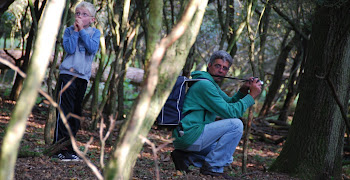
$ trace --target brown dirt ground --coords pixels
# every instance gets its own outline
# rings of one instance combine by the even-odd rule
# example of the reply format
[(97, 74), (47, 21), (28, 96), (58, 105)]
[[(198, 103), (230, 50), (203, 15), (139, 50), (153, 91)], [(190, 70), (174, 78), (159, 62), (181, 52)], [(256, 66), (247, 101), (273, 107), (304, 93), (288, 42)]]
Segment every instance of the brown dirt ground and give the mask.
[[(64, 162), (45, 156), (40, 156), (36, 157), (19, 157), (16, 162), (15, 175), (16, 180), (46, 179), (50, 180), (63, 179), (75, 180), (76, 179), (82, 180), (97, 179), (90, 168), (83, 162)], [(234, 155), (234, 161), (231, 166), (225, 169), (227, 173), (238, 179), (275, 179), (292, 180), (297, 179), (284, 174), (267, 172), (267, 169), (278, 155), (282, 148), (282, 143), (277, 144), (267, 143), (259, 140), (258, 136), (252, 135), (250, 140), (248, 155), (247, 173), (242, 174), (242, 144), (241, 142)], [(39, 106), (35, 106), (28, 120), (27, 127), (20, 146), (20, 151), (30, 151), (41, 152), (49, 146), (44, 143), (44, 128), (47, 108)], [(168, 144), (158, 152), (159, 169), (160, 179), (200, 179), (204, 180), (211, 179), (217, 179), (210, 176), (204, 176), (200, 174), (198, 168), (191, 167), (192, 173), (184, 174), (176, 171), (170, 157), (170, 153), (173, 149), (172, 145)], [(146, 142), (143, 148), (139, 155), (131, 178), (137, 180), (142, 179), (156, 179), (155, 162), (153, 158), (151, 147)], [(83, 148), (92, 136), (94, 139), (88, 151), (87, 155), (92, 163), (94, 163), (101, 171), (100, 160), (100, 147), (98, 132), (85, 131), (84, 128), (77, 133), (78, 145)], [(13, 102), (6, 100), (0, 99), (0, 142), (1, 144), (5, 129), (10, 118), (10, 114), (14, 106)], [(158, 130), (153, 126), (147, 138), (157, 146), (162, 144), (171, 137), (169, 132), (165, 130)], [(106, 147), (105, 163), (108, 159), (108, 155), (111, 151), (111, 147), (117, 136), (117, 131), (113, 131), (109, 144)], [(273, 135), (272, 138), (279, 139), (282, 135), (275, 130), (259, 128)]]

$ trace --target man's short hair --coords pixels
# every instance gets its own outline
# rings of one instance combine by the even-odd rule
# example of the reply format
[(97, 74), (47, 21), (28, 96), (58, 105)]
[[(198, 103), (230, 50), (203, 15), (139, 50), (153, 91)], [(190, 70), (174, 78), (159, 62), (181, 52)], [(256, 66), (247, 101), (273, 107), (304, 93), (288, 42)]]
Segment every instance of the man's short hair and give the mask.
[(75, 9), (76, 10), (78, 8), (85, 8), (89, 11), (91, 16), (94, 17), (95, 17), (96, 11), (95, 7), (94, 6), (94, 5), (89, 2), (82, 1), (82, 2), (77, 5)]
[(218, 50), (220, 51), (215, 51), (211, 56), (209, 60), (209, 64), (210, 62), (211, 64), (215, 62), (214, 61), (217, 59), (222, 59), (225, 63), (225, 61), (229, 62), (229, 66), (231, 66), (233, 62), (233, 60), (230, 54), (223, 50)]

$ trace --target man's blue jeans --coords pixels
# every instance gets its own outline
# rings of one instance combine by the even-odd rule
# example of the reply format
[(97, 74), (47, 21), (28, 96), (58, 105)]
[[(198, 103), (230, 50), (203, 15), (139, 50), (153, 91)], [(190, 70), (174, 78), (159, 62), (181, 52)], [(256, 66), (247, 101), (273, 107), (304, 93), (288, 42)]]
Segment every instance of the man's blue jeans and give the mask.
[(189, 155), (187, 164), (196, 166), (197, 167), (204, 167), (209, 171), (222, 173), (225, 167), (231, 164), (233, 160), (233, 154), (242, 136), (243, 130), (243, 122), (239, 119), (224, 119), (206, 125), (203, 132), (199, 138), (190, 146), (184, 150), (189, 152)]

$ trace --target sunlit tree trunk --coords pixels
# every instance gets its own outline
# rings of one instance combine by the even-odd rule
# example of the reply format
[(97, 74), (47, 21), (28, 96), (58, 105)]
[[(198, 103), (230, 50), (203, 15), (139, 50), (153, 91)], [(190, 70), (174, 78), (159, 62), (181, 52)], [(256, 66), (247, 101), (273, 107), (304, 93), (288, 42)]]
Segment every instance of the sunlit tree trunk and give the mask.
[[(344, 118), (342, 118), (340, 109), (347, 113), (350, 89), (350, 31), (349, 27), (350, 21), (349, 11), (350, 7), (350, 1), (345, 1), (338, 4), (324, 4), (316, 9), (313, 22), (311, 38), (308, 45), (309, 50), (303, 75), (299, 86), (300, 90), (299, 99), (292, 124), (285, 144), (279, 156), (270, 169), (274, 171), (284, 172), (295, 175), (304, 179), (342, 179), (342, 152), (344, 141)], [(335, 97), (339, 98), (341, 106), (336, 103)], [(332, 90), (336, 92), (337, 96), (333, 96)], [(331, 1), (324, 1), (327, 3), (334, 3)]]
[(14, 175), (15, 161), (16, 163), (18, 149), (26, 127), (26, 121), (31, 111), (37, 96), (38, 90), (41, 86), (41, 83), (45, 75), (45, 71), (47, 67), (58, 31), (60, 20), (65, 3), (65, 1), (49, 1), (45, 10), (45, 14), (41, 25), (39, 26), (38, 37), (36, 41), (31, 63), (29, 64), (28, 74), (23, 87), (23, 90), (19, 98), (12, 114), (11, 119), (7, 127), (5, 136), (2, 143), (0, 161), (0, 179), (5, 180), (9, 179), (9, 180), (13, 179)]
[[(136, 162), (137, 156), (141, 149), (143, 144), (140, 138), (140, 136), (146, 137), (156, 117), (170, 92), (169, 86), (172, 86), (175, 82), (177, 76), (180, 72), (184, 64), (190, 48), (194, 42), (199, 30), (200, 24), (201, 24), (207, 2), (196, 0), (198, 1), (191, 1), (180, 22), (175, 27), (173, 31), (165, 38), (161, 40), (151, 58), (148, 71), (141, 91), (127, 120), (121, 130), (120, 136), (116, 147), (117, 149), (113, 154), (105, 172), (105, 177), (108, 179), (129, 179), (132, 168)], [(150, 9), (157, 7), (163, 2), (151, 1)], [(166, 56), (163, 61), (162, 58), (167, 48), (168, 48)], [(174, 43), (182, 33), (184, 33), (179, 40)], [(158, 67), (161, 60), (162, 63), (158, 73)], [(158, 6), (152, 6), (152, 2), (158, 5)], [(184, 32), (184, 31), (188, 25), (189, 29)], [(154, 20), (151, 16), (150, 21)]]

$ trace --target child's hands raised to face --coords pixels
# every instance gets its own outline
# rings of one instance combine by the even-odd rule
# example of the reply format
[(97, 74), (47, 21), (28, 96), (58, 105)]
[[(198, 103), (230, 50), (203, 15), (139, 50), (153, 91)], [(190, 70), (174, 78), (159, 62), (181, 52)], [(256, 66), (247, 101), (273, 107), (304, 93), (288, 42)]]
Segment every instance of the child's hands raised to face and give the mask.
[(83, 22), (80, 18), (76, 18), (74, 25), (74, 30), (78, 32), (79, 31), (83, 29)]

